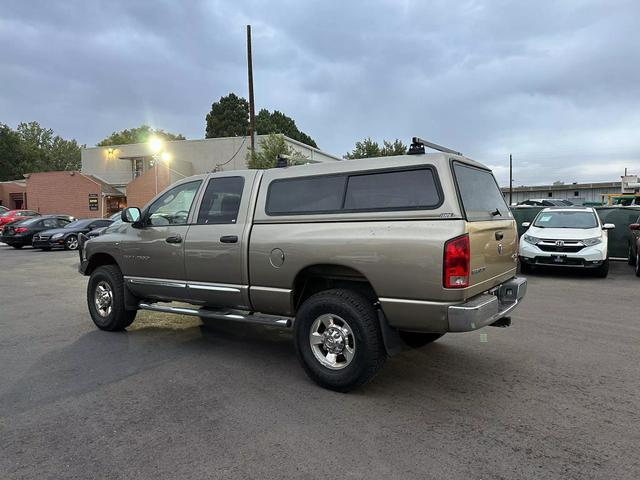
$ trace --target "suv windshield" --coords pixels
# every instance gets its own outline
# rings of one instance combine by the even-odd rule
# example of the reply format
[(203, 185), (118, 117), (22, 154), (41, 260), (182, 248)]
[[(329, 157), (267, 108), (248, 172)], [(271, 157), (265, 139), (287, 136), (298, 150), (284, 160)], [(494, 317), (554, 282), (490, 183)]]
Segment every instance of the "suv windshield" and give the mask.
[(598, 224), (597, 218), (593, 212), (585, 211), (543, 211), (538, 214), (532, 226), (543, 228), (570, 228), (585, 229), (596, 228)]

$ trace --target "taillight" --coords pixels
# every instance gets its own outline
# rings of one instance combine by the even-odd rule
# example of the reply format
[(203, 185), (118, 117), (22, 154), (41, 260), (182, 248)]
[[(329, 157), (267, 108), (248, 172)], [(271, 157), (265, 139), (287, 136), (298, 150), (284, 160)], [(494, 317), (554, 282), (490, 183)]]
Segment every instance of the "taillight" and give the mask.
[(444, 251), (443, 272), (443, 283), (445, 288), (463, 288), (469, 286), (470, 264), (470, 244), (468, 234), (463, 235), (449, 240), (445, 243)]
[(15, 233), (22, 233), (27, 231), (28, 229), (25, 227), (17, 227), (19, 228), (15, 228)]

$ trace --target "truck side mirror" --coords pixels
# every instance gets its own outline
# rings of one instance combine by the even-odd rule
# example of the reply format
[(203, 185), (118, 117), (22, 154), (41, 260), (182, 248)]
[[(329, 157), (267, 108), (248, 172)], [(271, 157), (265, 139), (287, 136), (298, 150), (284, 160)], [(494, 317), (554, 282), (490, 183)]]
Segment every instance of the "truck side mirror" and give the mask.
[(130, 207), (122, 210), (121, 215), (121, 220), (126, 223), (134, 223), (138, 222), (141, 216), (140, 208), (134, 207)]
[(530, 222), (524, 222), (520, 225), (524, 228), (529, 228), (531, 224)]

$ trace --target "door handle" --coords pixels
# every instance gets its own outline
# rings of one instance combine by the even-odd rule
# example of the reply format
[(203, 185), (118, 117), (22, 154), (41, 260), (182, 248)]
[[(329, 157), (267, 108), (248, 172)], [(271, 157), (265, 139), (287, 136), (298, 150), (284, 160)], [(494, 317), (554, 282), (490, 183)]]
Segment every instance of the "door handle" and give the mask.
[(495, 239), (498, 241), (502, 240), (504, 237), (504, 233), (502, 232), (495, 232)]
[(220, 242), (225, 243), (237, 243), (238, 241), (238, 236), (234, 235), (228, 235), (220, 237)]
[(182, 241), (182, 237), (179, 235), (173, 235), (175, 236), (171, 236), (167, 237), (165, 241), (168, 243), (175, 244), (181, 243)]

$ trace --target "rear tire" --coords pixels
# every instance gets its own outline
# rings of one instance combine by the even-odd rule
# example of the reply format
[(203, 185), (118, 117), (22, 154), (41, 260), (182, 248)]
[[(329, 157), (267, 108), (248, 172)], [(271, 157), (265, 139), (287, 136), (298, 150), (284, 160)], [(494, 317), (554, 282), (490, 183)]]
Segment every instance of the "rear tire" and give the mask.
[(399, 331), (399, 335), (403, 342), (408, 346), (412, 348), (419, 348), (425, 345), (433, 342), (444, 336), (444, 333), (425, 333), (419, 332)]
[(15, 249), (22, 249), (23, 247), (23, 245), (13, 245), (11, 246)]
[(119, 269), (116, 265), (105, 265), (95, 269), (91, 274), (88, 284), (87, 291), (87, 298), (88, 306), (93, 322), (99, 329), (109, 331), (119, 331), (125, 329), (134, 321), (137, 311), (125, 309), (124, 282), (123, 277)]
[(633, 252), (633, 249), (631, 245), (629, 245), (628, 250), (628, 256), (627, 261), (628, 265), (632, 266), (636, 265), (636, 257)]
[(601, 278), (605, 278), (608, 276), (609, 266), (609, 258), (605, 259), (603, 263), (595, 269), (594, 273), (597, 277)]
[(342, 289), (333, 289), (317, 293), (310, 297), (303, 303), (296, 316), (294, 327), (294, 339), (297, 355), (307, 375), (319, 385), (325, 388), (341, 392), (347, 392), (370, 381), (386, 361), (386, 353), (376, 311), (372, 302), (358, 292)]

